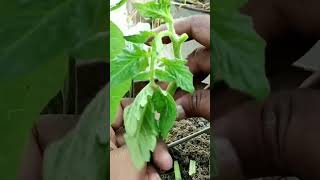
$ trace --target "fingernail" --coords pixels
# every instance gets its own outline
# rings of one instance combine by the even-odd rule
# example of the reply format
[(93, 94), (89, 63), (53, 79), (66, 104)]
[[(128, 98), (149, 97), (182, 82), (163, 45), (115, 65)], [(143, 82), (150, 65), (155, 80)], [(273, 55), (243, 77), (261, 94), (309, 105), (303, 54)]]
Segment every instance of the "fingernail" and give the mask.
[(176, 106), (178, 115), (178, 119), (182, 119), (185, 118), (186, 115), (184, 110), (182, 106), (180, 105), (178, 105)]

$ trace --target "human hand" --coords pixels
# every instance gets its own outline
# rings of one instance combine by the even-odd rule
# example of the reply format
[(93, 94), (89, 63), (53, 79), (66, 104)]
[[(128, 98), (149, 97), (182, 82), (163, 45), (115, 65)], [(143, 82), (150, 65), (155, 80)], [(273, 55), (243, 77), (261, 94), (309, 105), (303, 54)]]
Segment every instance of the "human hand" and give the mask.
[(158, 141), (156, 148), (152, 155), (153, 159), (153, 165), (149, 164), (144, 167), (140, 170), (136, 169), (133, 164), (128, 150), (123, 137), (124, 132), (123, 129), (123, 111), (125, 107), (129, 105), (132, 101), (132, 99), (124, 99), (121, 103), (115, 122), (110, 129), (110, 176), (112, 180), (124, 180), (122, 179), (131, 180), (159, 180), (160, 177), (154, 167), (164, 170), (168, 170), (172, 168), (172, 159), (168, 151), (166, 144), (162, 141)]

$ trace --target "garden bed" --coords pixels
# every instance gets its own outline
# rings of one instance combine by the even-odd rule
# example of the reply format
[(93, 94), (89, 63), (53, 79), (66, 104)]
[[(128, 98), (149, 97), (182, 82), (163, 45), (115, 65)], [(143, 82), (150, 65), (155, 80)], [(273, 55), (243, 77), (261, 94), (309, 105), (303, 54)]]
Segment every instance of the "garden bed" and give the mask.
[[(183, 180), (203, 180), (210, 179), (210, 173), (209, 169), (210, 159), (210, 133), (208, 132), (200, 135), (188, 141), (171, 148), (170, 149), (170, 154), (172, 155), (173, 159), (178, 161), (180, 165), (181, 174)], [(168, 137), (167, 143), (171, 143), (191, 134), (195, 133), (209, 126), (210, 122), (202, 118), (191, 118), (184, 120), (176, 121), (176, 122)], [(192, 177), (188, 176), (189, 164), (189, 160), (196, 160), (196, 174)], [(163, 180), (170, 180), (174, 179), (174, 174), (173, 170), (160, 175)]]

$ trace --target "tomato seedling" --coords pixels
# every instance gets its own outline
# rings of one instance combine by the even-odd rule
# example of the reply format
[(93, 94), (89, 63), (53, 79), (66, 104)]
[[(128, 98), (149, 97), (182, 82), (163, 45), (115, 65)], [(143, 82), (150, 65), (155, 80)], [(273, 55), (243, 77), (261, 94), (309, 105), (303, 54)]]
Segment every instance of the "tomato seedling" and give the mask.
[[(177, 35), (174, 29), (174, 21), (170, 11), (170, 0), (160, 0), (144, 3), (135, 3), (134, 5), (140, 15), (146, 18), (159, 19), (166, 24), (167, 30), (159, 32), (149, 32), (145, 31), (138, 34), (126, 37), (126, 48), (111, 61), (111, 99), (118, 91), (123, 93), (118, 94), (115, 101), (112, 105), (118, 107), (121, 98), (129, 89), (131, 81), (148, 81), (148, 83), (137, 95), (133, 103), (124, 110), (124, 124), (126, 131), (125, 136), (125, 140), (132, 158), (133, 162), (137, 168), (142, 168), (145, 163), (150, 161), (151, 153), (155, 150), (157, 139), (161, 138), (165, 139), (173, 125), (177, 115), (176, 106), (173, 95), (178, 87), (190, 93), (194, 92), (193, 80), (193, 76), (186, 65), (187, 61), (181, 56), (181, 49), (182, 45), (188, 38), (187, 34)], [(162, 39), (165, 37), (169, 37), (172, 43), (174, 58), (161, 57), (161, 52), (164, 46)], [(158, 80), (169, 84), (166, 90), (161, 89), (157, 83)], [(152, 39), (149, 47), (144, 44), (148, 39)]]

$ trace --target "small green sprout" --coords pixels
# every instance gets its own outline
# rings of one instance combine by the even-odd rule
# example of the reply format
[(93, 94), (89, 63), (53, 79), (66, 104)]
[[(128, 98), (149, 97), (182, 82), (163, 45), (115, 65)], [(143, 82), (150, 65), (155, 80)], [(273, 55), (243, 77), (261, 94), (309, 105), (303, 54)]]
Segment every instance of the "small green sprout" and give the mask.
[(182, 180), (180, 169), (178, 161), (174, 161), (174, 168), (175, 180)]
[(196, 173), (196, 161), (192, 160), (190, 160), (189, 165), (189, 176), (194, 176)]

